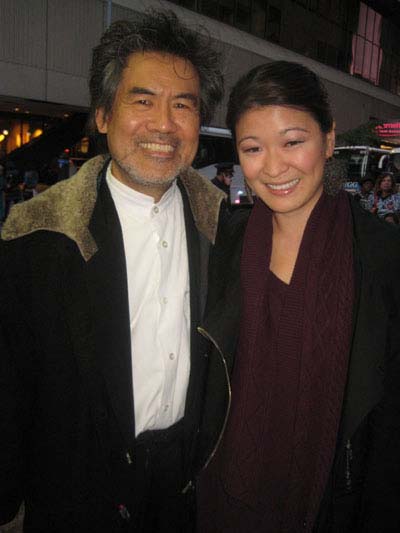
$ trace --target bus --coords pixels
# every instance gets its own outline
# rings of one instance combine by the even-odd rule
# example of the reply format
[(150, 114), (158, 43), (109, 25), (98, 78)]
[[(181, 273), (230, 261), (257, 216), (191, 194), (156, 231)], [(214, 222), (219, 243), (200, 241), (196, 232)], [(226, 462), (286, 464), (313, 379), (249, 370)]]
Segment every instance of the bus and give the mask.
[(369, 174), (374, 180), (380, 172), (387, 170), (388, 160), (391, 150), (362, 145), (354, 145), (352, 146), (346, 146), (336, 147), (333, 154), (333, 157), (345, 163), (347, 176), (344, 187), (348, 192), (354, 193), (358, 192), (360, 180)]

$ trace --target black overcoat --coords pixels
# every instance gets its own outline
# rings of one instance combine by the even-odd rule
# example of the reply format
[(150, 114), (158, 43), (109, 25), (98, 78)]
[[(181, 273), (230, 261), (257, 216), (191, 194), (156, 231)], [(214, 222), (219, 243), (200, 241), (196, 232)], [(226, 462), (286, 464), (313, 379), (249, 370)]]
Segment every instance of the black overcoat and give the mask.
[[(353, 221), (353, 237), (355, 284), (355, 297), (353, 317), (353, 329), (347, 381), (335, 457), (329, 482), (319, 509), (319, 516), (314, 531), (320, 533), (383, 533), (400, 531), (400, 276), (400, 235), (399, 231), (364, 211), (349, 197)], [(240, 211), (234, 214), (229, 224), (221, 226), (211, 257), (209, 293), (202, 333), (210, 339), (209, 368), (202, 426), (199, 464), (206, 464), (211, 460), (220, 442), (229, 412), (231, 397), (230, 379), (240, 324), (240, 259), (244, 234), (249, 212)]]
[[(21, 504), (25, 500), (25, 531), (105, 533), (129, 529), (121, 509), (129, 509), (132, 498), (131, 478), (135, 465), (135, 429), (126, 269), (122, 235), (117, 214), (104, 178), (105, 160), (100, 156), (85, 164), (77, 175), (13, 209), (3, 229), (0, 249), (0, 524), (12, 519)], [(215, 237), (221, 201), (224, 195), (194, 171), (190, 169), (178, 179), (183, 199), (189, 261), (191, 306), (191, 368), (185, 415), (185, 483), (182, 492), (189, 491), (194, 473), (192, 459), (197, 437), (206, 360), (202, 344), (206, 342), (197, 332), (206, 296), (208, 250)]]

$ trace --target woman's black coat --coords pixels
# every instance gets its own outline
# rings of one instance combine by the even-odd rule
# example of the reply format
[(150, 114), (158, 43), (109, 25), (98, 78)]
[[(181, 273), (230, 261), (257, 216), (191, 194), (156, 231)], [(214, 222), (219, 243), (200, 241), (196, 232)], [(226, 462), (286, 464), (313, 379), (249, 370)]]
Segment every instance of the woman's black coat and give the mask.
[[(334, 462), (314, 531), (320, 533), (382, 533), (400, 531), (400, 285), (400, 234), (397, 229), (365, 212), (350, 199), (353, 218), (354, 265), (356, 285), (351, 346), (346, 388)], [(228, 223), (221, 228), (212, 254), (207, 311), (202, 333), (210, 339), (209, 370), (201, 437), (203, 456), (199, 459), (203, 464), (211, 461), (220, 440), (228, 416), (231, 394), (229, 378), (232, 372), (236, 344), (239, 332), (240, 306), (240, 283), (239, 278), (241, 249), (248, 213), (236, 212)]]

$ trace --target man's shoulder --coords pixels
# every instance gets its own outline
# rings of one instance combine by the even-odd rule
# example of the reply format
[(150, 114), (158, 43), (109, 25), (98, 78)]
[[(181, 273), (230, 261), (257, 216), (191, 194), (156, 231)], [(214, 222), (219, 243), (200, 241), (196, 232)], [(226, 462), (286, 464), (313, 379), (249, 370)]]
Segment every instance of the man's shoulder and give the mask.
[(77, 174), (67, 180), (58, 183), (28, 201), (15, 205), (12, 209), (2, 229), (1, 238), (5, 241), (10, 241), (41, 230), (61, 233), (73, 238), (88, 225), (97, 198), (97, 178), (106, 160), (105, 156), (97, 156), (84, 164)]
[(198, 229), (210, 242), (214, 243), (216, 236), (220, 211), (221, 203), (226, 199), (226, 195), (212, 184), (209, 179), (203, 176), (193, 168), (190, 168), (180, 174), (180, 179), (185, 189), (189, 199), (191, 209)]

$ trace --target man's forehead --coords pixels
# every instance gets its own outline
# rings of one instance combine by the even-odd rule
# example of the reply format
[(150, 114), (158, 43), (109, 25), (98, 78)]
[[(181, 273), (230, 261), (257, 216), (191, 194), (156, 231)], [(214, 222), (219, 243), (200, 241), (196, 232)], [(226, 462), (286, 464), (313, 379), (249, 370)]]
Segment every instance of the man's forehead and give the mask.
[(152, 51), (146, 51), (144, 52), (135, 52), (129, 56), (124, 70), (122, 80), (128, 81), (143, 80), (149, 79), (149, 81), (162, 83), (164, 80), (168, 83), (172, 82), (176, 84), (191, 85), (198, 88), (199, 82), (199, 77), (197, 71), (193, 65), (188, 59), (162, 52)]

